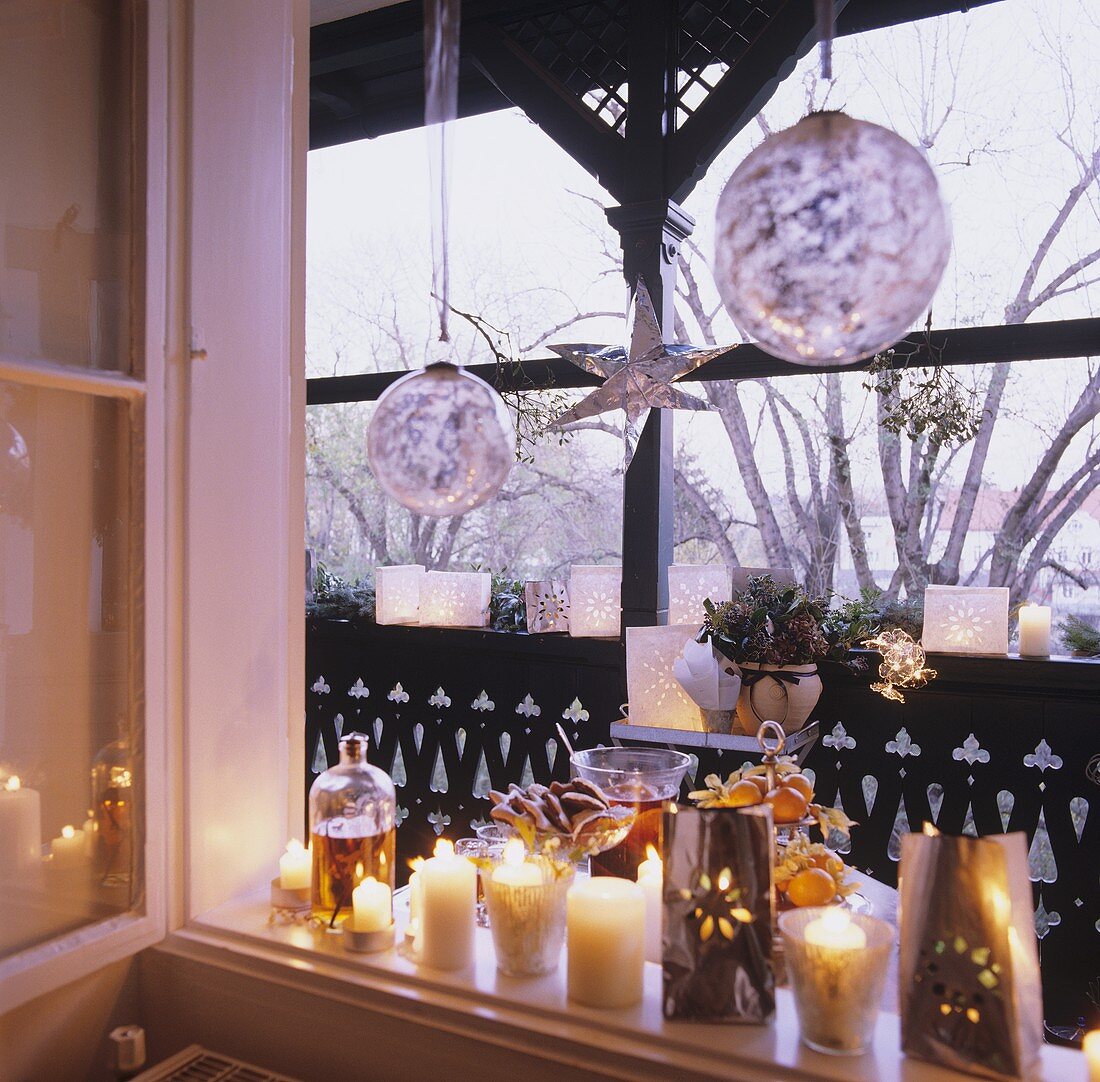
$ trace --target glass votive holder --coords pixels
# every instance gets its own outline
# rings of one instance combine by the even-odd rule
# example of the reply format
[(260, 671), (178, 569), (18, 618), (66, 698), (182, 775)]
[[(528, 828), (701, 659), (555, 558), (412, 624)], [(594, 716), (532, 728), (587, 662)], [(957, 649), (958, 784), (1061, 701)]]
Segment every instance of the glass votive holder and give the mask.
[[(455, 843), (455, 855), (467, 857), (477, 868), (476, 917), (478, 926), (487, 928), (489, 923), (484, 896), (484, 876), (494, 844), (480, 838), (460, 838)], [(503, 843), (501, 843), (495, 847), (498, 853)]]
[(895, 931), (887, 922), (835, 906), (804, 908), (782, 913), (778, 920), (790, 982), (794, 994), (802, 1041), (816, 1051), (836, 1055), (858, 1055), (864, 1053), (869, 1045), (881, 1002)]
[(566, 930), (566, 896), (574, 878), (574, 869), (571, 863), (526, 855), (521, 841), (517, 839), (506, 844), (501, 853), (491, 858), (484, 877), (484, 888), (490, 926), (499, 970), (509, 976), (536, 976), (551, 972), (558, 967)]

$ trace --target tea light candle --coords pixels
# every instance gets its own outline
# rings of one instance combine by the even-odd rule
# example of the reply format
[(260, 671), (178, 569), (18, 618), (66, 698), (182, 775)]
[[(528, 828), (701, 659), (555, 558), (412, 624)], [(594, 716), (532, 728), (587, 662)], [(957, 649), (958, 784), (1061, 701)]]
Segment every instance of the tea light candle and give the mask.
[(418, 872), (420, 897), (418, 929), (419, 962), (428, 967), (452, 970), (469, 966), (473, 959), (476, 922), (476, 894), (477, 872), (475, 865), (467, 859), (456, 855), (450, 840), (440, 839), (436, 844), (433, 857), (426, 860)]
[(638, 883), (623, 879), (601, 876), (575, 883), (567, 897), (567, 977), (568, 999), (592, 1007), (625, 1007), (638, 1003), (642, 999), (645, 950), (645, 895)]
[(285, 890), (309, 889), (311, 885), (312, 859), (310, 851), (304, 847), (298, 839), (291, 839), (287, 844), (285, 851), (279, 859), (280, 887)]
[(50, 847), (53, 867), (62, 868), (71, 868), (83, 864), (85, 853), (85, 840), (83, 830), (77, 830), (71, 825), (67, 825), (62, 828), (61, 836), (51, 840)]
[(858, 925), (852, 922), (848, 912), (839, 908), (831, 908), (825, 910), (819, 918), (810, 922), (804, 929), (804, 936), (807, 944), (839, 950), (859, 950), (866, 946), (866, 934)]
[(40, 796), (37, 791), (23, 787), (18, 776), (13, 775), (8, 777), (0, 791), (0, 877), (41, 865), (41, 813)]
[(1019, 608), (1019, 656), (1045, 657), (1050, 655), (1051, 625), (1051, 607), (1026, 603)]
[(1100, 1082), (1100, 1030), (1094, 1030), (1084, 1036), (1082, 1048), (1087, 1060), (1089, 1082)]
[(357, 932), (373, 932), (386, 930), (392, 923), (392, 895), (388, 884), (380, 882), (373, 877), (367, 877), (352, 891), (352, 904), (353, 908), (352, 929)]
[(637, 881), (645, 894), (645, 960), (660, 964), (662, 960), (662, 917), (663, 863), (652, 844), (646, 847), (647, 858), (639, 865)]
[(780, 915), (779, 924), (803, 1041), (811, 1049), (828, 1053), (852, 1055), (864, 1052), (871, 1038), (879, 1008), (894, 934), (890, 924), (861, 915), (854, 917), (846, 910), (835, 907), (794, 910)]

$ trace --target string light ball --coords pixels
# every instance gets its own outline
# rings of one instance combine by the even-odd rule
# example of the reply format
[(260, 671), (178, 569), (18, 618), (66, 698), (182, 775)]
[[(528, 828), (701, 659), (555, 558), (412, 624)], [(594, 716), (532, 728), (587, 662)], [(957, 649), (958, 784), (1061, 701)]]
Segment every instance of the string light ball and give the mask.
[(367, 435), (368, 461), (376, 479), (388, 495), (412, 512), (434, 517), (461, 515), (478, 507), (498, 494), (512, 464), (515, 435), (511, 419), (499, 394), (483, 380), (451, 364), (439, 363), (398, 379), (379, 398)]
[(927, 310), (944, 271), (951, 249), (950, 225), (934, 173), (923, 153), (889, 129), (836, 112), (819, 112), (768, 138), (735, 169), (720, 197), (717, 209), (715, 281), (723, 303), (736, 324), (766, 351), (788, 362), (810, 366), (854, 363), (886, 349), (904, 336)]

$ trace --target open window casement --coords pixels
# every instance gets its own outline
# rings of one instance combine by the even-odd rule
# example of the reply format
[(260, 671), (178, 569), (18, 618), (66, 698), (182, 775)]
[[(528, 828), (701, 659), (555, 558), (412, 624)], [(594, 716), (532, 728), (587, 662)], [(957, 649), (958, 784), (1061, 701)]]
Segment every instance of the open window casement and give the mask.
[[(291, 274), (292, 213), (304, 174), (305, 112), (292, 87), (305, 88), (307, 64), (294, 65), (295, 40), (308, 49), (307, 4), (258, 0), (88, 4), (32, 0), (0, 23), (0, 489), (0, 1013), (160, 941), (171, 928), (258, 881), (285, 840), (288, 811), (301, 797), (288, 786), (289, 728), (301, 714), (300, 588), (288, 554), (301, 552), (300, 484), (290, 463), (302, 461), (301, 278)], [(291, 144), (295, 114), (303, 144)]]

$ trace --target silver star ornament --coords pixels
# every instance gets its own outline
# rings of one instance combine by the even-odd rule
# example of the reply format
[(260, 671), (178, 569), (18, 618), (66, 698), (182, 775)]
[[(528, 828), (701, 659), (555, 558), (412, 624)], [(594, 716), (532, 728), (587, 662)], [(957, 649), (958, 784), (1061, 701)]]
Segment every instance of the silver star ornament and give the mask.
[(626, 416), (624, 427), (624, 469), (629, 467), (641, 429), (651, 408), (710, 410), (710, 402), (674, 387), (673, 383), (713, 358), (728, 351), (728, 347), (701, 349), (688, 345), (666, 344), (663, 339), (649, 292), (643, 280), (639, 278), (633, 302), (633, 314), (629, 347), (572, 344), (549, 347), (552, 351), (575, 365), (604, 379), (604, 384), (558, 417), (549, 425), (550, 429), (563, 430), (579, 421), (618, 409), (623, 410)]

